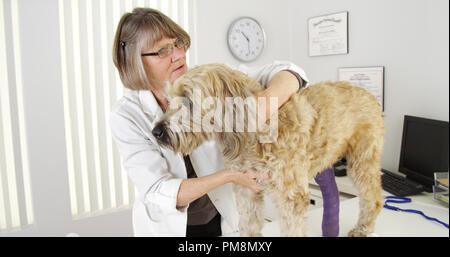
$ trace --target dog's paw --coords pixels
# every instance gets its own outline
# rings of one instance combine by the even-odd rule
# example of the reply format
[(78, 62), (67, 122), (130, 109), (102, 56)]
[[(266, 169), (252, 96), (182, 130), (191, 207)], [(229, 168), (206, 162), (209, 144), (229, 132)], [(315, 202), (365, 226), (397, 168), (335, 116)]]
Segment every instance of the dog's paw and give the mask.
[(357, 227), (353, 229), (348, 233), (349, 238), (350, 237), (367, 237), (371, 232), (366, 229), (366, 227)]

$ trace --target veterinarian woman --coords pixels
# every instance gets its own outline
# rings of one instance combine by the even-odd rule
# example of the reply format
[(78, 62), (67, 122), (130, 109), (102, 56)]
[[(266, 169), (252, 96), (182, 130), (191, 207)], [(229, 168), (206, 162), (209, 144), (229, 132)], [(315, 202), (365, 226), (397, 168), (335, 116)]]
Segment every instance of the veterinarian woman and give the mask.
[[(243, 185), (256, 192), (260, 190), (255, 178), (265, 179), (266, 177), (257, 172), (248, 171), (243, 173), (228, 169), (224, 165), (216, 144), (212, 141), (204, 143), (188, 156), (182, 156), (159, 146), (151, 133), (154, 125), (167, 109), (168, 102), (163, 93), (167, 81), (173, 82), (187, 71), (186, 52), (190, 45), (190, 37), (183, 29), (166, 16), (157, 10), (145, 8), (135, 8), (133, 12), (124, 14), (117, 27), (113, 49), (113, 60), (125, 87), (131, 89), (117, 103), (110, 116), (112, 134), (122, 158), (124, 167), (139, 193), (133, 208), (133, 227), (136, 236), (217, 236), (238, 231), (238, 216), (231, 182)], [(237, 67), (242, 71), (255, 78), (267, 88), (261, 95), (278, 97), (280, 106), (307, 81), (303, 70), (289, 62), (275, 62), (258, 68)]]

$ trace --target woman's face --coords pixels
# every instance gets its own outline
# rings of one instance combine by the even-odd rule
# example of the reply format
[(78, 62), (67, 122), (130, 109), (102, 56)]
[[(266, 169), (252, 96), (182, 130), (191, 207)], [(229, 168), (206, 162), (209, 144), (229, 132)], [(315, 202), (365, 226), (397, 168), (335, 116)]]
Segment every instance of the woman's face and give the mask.
[[(160, 87), (164, 88), (167, 81), (172, 83), (187, 71), (186, 58), (186, 54), (184, 49), (182, 48), (173, 47), (173, 53), (163, 58), (159, 57), (158, 55), (152, 56), (141, 56), (142, 60), (147, 76), (148, 80), (150, 83), (151, 87)], [(162, 48), (166, 46), (175, 42), (176, 38), (171, 38), (164, 37), (160, 41), (156, 43), (152, 49), (144, 49), (143, 53), (154, 52), (158, 52)]]

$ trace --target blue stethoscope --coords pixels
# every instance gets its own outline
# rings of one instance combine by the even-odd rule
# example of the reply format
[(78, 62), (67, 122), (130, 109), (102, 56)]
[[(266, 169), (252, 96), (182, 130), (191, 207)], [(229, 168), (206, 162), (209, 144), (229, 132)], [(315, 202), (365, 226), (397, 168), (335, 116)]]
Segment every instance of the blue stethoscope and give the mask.
[(386, 200), (383, 207), (390, 210), (407, 212), (419, 214), (426, 218), (426, 219), (437, 222), (444, 226), (448, 229), (449, 225), (435, 218), (425, 215), (422, 211), (411, 209), (403, 209), (393, 206), (387, 204), (390, 203), (410, 203), (411, 199), (406, 197), (392, 196), (386, 196), (385, 198)]

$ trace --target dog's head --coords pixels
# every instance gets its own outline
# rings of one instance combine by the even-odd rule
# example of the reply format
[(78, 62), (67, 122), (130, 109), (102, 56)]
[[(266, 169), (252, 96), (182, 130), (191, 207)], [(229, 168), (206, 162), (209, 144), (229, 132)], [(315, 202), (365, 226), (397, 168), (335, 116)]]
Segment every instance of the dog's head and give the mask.
[[(249, 114), (256, 111), (256, 100), (253, 96), (255, 92), (262, 90), (262, 86), (253, 79), (238, 71), (233, 70), (222, 64), (209, 64), (196, 67), (190, 70), (172, 84), (168, 84), (166, 89), (169, 102), (169, 109), (155, 127), (152, 132), (161, 145), (168, 147), (177, 152), (190, 153), (206, 140), (215, 139), (222, 145), (224, 154), (235, 156), (241, 152), (246, 137), (235, 132), (248, 132)], [(238, 117), (242, 117), (241, 121)]]

